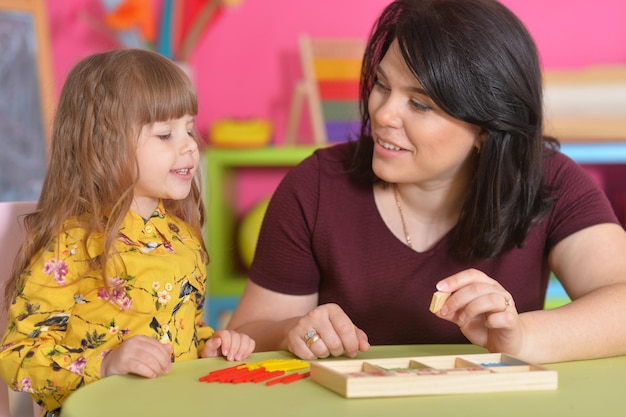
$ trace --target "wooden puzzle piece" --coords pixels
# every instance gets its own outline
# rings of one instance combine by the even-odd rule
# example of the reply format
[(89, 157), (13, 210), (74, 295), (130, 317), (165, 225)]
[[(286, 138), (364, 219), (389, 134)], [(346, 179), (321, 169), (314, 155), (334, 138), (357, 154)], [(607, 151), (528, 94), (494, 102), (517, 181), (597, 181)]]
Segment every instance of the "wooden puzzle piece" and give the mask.
[(430, 306), (430, 311), (434, 313), (438, 312), (442, 307), (443, 305), (450, 295), (450, 293), (446, 292), (438, 291), (433, 294), (433, 295)]

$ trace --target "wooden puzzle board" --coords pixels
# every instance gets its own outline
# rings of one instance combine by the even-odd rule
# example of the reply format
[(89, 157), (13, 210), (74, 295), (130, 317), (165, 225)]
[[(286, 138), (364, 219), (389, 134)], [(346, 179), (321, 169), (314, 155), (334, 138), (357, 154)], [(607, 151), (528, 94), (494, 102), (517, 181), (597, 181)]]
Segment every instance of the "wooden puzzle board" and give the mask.
[(508, 355), (495, 353), (496, 354), (478, 354), (358, 360), (322, 360), (310, 363), (312, 380), (347, 398), (383, 397), (495, 392), (556, 389), (558, 385), (558, 375), (556, 371), (524, 362)]

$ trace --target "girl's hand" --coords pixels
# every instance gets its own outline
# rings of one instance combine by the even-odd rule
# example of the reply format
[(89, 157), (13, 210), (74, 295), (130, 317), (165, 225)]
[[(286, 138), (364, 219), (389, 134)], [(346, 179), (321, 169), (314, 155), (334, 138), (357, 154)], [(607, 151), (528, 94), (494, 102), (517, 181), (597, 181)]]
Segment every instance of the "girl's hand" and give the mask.
[(202, 357), (211, 357), (224, 356), (230, 361), (239, 361), (248, 357), (253, 351), (255, 347), (255, 341), (247, 335), (231, 330), (217, 330), (209, 340), (207, 340), (201, 354)]
[(524, 328), (516, 309), (512, 296), (499, 283), (482, 272), (475, 269), (468, 269), (446, 278), (437, 284), (437, 290), (452, 293), (439, 311), (434, 313), (439, 317), (457, 324), (465, 336), (474, 344), (487, 348), (490, 352), (507, 353), (515, 356), (522, 350), (524, 339)]
[(295, 325), (288, 331), (287, 340), (288, 349), (297, 356), (306, 360), (311, 360), (333, 356), (339, 356), (344, 354), (350, 357), (355, 357), (358, 351), (367, 351), (370, 347), (367, 336), (362, 330), (356, 327), (341, 308), (335, 304), (327, 304), (318, 306), (296, 321)]
[(163, 344), (152, 338), (142, 335), (137, 335), (130, 338), (108, 353), (104, 358), (101, 365), (101, 378), (113, 375), (120, 375), (133, 374), (148, 378), (153, 378), (169, 371), (171, 367), (171, 355), (172, 349), (171, 345)]

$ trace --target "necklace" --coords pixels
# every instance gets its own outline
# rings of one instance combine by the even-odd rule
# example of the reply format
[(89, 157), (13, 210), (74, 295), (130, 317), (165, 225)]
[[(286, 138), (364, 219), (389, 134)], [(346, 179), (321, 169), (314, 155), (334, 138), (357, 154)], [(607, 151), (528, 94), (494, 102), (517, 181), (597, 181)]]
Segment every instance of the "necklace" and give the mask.
[(408, 232), (404, 217), (402, 208), (400, 202), (397, 186), (398, 185), (394, 183), (393, 188), (394, 186), (394, 194), (396, 203), (399, 213), (407, 246), (411, 247), (412, 249), (412, 242), (411, 237)]

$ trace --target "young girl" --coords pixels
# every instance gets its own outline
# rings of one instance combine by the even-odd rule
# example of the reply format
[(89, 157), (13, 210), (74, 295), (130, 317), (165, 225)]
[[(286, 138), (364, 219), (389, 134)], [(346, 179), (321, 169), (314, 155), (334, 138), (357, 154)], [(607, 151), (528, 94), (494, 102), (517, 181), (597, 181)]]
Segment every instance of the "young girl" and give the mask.
[(35, 400), (51, 414), (58, 413), (69, 393), (84, 385), (111, 375), (134, 374), (151, 379), (170, 370), (171, 362), (222, 355), (229, 360), (242, 360), (254, 350), (254, 341), (244, 334), (223, 330), (215, 332), (202, 323), (207, 256), (201, 231), (205, 216), (200, 188), (198, 135), (193, 121), (199, 107), (194, 87), (184, 72), (166, 58), (146, 50), (118, 50), (86, 57), (71, 71), (62, 90), (53, 130), (49, 166), (36, 211), (25, 218), (27, 238), (17, 258), (12, 276), (5, 290), (8, 310), (8, 326), (0, 347), (0, 374), (14, 390), (30, 392)]

